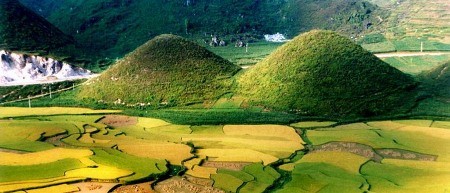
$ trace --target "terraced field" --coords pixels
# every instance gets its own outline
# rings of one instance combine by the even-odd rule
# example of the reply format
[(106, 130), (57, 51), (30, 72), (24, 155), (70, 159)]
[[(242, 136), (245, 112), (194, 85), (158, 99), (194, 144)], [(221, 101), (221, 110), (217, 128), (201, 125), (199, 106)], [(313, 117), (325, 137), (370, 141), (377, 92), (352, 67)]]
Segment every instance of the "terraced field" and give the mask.
[(448, 155), (450, 155), (449, 138), (448, 122), (425, 120), (402, 120), (398, 121), (383, 121), (360, 123), (310, 130), (303, 130), (311, 143), (312, 147), (310, 152), (301, 159), (293, 163), (283, 165), (279, 168), (292, 172), (292, 180), (285, 185), (279, 192), (332, 192), (338, 189), (344, 192), (362, 192), (366, 191), (381, 192), (446, 192), (450, 186), (450, 161)]
[[(53, 115), (44, 115), (36, 110), (19, 109), (26, 117), (19, 114), (4, 116), (8, 119), (0, 119), (0, 128), (3, 134), (0, 143), (0, 192), (74, 192), (86, 189), (86, 184), (77, 182), (99, 182), (123, 185), (116, 192), (146, 187), (158, 192), (265, 192), (333, 192), (337, 190), (348, 192), (444, 192), (450, 185), (450, 138), (450, 122), (429, 120), (409, 120), (381, 121), (347, 124), (343, 125), (336, 122), (298, 122), (290, 126), (276, 125), (176, 125), (159, 119), (135, 117), (113, 114), (109, 111), (98, 112), (87, 110), (94, 115), (73, 111), (67, 116), (69, 109), (54, 110)], [(126, 186), (143, 182), (144, 184)]]

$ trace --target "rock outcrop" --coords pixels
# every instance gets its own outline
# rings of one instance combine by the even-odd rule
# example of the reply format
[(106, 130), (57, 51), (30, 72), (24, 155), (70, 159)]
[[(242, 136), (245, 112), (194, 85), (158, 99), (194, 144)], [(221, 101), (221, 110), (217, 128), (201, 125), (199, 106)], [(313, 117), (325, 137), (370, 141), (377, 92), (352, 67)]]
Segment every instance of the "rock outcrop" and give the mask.
[(1, 50), (0, 53), (0, 84), (6, 85), (10, 84), (31, 83), (38, 81), (61, 80), (66, 79), (70, 79), (78, 77), (85, 77), (91, 75), (91, 72), (88, 70), (73, 66), (67, 63), (44, 57), (24, 54), (15, 53), (7, 51)]

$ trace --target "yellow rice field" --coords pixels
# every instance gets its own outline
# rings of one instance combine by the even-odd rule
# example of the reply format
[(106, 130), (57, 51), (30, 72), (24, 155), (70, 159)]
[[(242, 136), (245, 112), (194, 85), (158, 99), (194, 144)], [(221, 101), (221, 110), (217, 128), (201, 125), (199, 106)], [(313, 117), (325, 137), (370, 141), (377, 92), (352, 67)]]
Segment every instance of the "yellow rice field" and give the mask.
[(194, 156), (191, 153), (191, 147), (183, 144), (178, 144), (166, 142), (167, 143), (161, 142), (150, 142), (140, 141), (134, 140), (136, 141), (130, 141), (130, 143), (119, 143), (118, 148), (122, 150), (127, 153), (141, 157), (144, 157), (167, 160), (172, 164), (179, 165), (185, 160)]
[(68, 158), (78, 158), (87, 157), (93, 154), (93, 152), (87, 149), (74, 149), (58, 148), (37, 152), (22, 154), (13, 153), (7, 152), (0, 152), (0, 165), (12, 165), (10, 166), (19, 165), (34, 165), (38, 164), (49, 163)]
[(247, 162), (262, 163), (265, 165), (267, 165), (275, 162), (279, 159), (277, 157), (267, 154), (262, 153), (254, 150), (248, 149), (199, 149), (197, 153), (199, 155), (208, 157), (209, 160), (213, 161), (236, 162)]
[(192, 169), (187, 171), (186, 174), (196, 177), (209, 179), (212, 174), (217, 174), (217, 168), (205, 167), (200, 166), (196, 165), (192, 168)]
[(32, 108), (10, 107), (0, 107), (0, 118), (11, 117), (25, 116), (46, 115), (63, 115), (61, 114), (67, 115), (88, 114), (98, 114), (115, 113), (119, 113), (122, 111), (114, 110), (94, 110), (86, 108), (79, 108), (57, 107), (52, 107)]
[(105, 180), (112, 180), (131, 175), (133, 174), (133, 172), (108, 166), (97, 164), (96, 163), (96, 167), (84, 168), (75, 169), (75, 170), (66, 171), (65, 176), (70, 177), (74, 177), (87, 178)]
[(277, 125), (225, 125), (223, 128), (224, 133), (227, 135), (243, 135), (260, 136), (264, 136), (276, 138), (277, 137), (282, 138), (300, 143), (304, 143), (300, 137), (295, 131), (293, 128), (287, 126)]

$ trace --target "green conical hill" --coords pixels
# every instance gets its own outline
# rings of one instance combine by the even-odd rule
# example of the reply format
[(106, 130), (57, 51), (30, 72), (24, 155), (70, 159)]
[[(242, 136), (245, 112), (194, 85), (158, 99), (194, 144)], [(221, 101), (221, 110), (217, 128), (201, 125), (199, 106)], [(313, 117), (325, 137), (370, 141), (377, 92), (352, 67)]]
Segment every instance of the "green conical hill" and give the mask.
[(443, 64), (428, 72), (422, 73), (420, 76), (422, 80), (430, 91), (440, 97), (450, 98), (450, 62), (448, 62)]
[(58, 49), (74, 43), (72, 38), (66, 35), (43, 18), (22, 5), (21, 3), (16, 0), (0, 0), (0, 49), (42, 54), (42, 53), (57, 52)]
[(157, 106), (161, 104), (164, 105), (183, 105), (191, 103), (203, 102), (205, 100), (214, 99), (226, 93), (230, 92), (233, 81), (231, 77), (237, 72), (240, 68), (214, 54), (197, 44), (184, 39), (178, 36), (170, 35), (160, 35), (149, 41), (126, 56), (99, 77), (91, 81), (87, 85), (83, 87), (81, 93), (79, 94), (80, 98), (92, 98), (96, 100), (102, 100), (106, 102), (114, 102), (119, 101), (128, 104), (144, 103)]
[(347, 38), (330, 31), (314, 30), (297, 37), (279, 48), (265, 59), (242, 75), (239, 80), (239, 88), (241, 93), (247, 96), (253, 105), (263, 105), (269, 108), (280, 110), (294, 111), (310, 115), (325, 116), (366, 116), (379, 115), (402, 109), (407, 109), (414, 99), (412, 91), (416, 84), (411, 77), (388, 65)]

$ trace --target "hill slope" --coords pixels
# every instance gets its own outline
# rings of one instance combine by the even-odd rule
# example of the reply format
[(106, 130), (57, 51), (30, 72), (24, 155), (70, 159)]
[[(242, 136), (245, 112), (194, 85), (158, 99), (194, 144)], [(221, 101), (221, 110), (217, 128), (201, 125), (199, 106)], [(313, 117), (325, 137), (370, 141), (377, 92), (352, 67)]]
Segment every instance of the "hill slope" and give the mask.
[(22, 5), (16, 0), (0, 0), (0, 50), (4, 49), (12, 51), (18, 51), (42, 54), (47, 54), (50, 52), (56, 52), (66, 46), (74, 43), (74, 39), (66, 35), (61, 31), (43, 18)]
[(317, 28), (337, 30), (348, 35), (367, 31), (367, 24), (378, 25), (378, 16), (383, 17), (383, 12), (377, 7), (363, 0), (331, 0), (327, 1), (311, 0), (219, 0), (192, 0), (178, 1), (156, 0), (68, 0), (64, 1), (46, 0), (20, 0), (25, 4), (32, 8), (65, 32), (73, 36), (87, 48), (93, 50), (97, 54), (113, 58), (122, 56), (159, 34), (170, 33), (192, 37), (185, 32), (196, 36), (210, 39), (210, 33), (222, 36), (227, 35), (245, 34), (260, 37), (264, 34), (283, 33), (289, 36), (296, 36), (299, 32)]
[(190, 103), (202, 102), (209, 99), (214, 99), (230, 91), (232, 84), (230, 77), (234, 75), (240, 68), (219, 57), (202, 47), (192, 42), (186, 40), (178, 36), (170, 35), (160, 35), (149, 41), (119, 61), (112, 67), (106, 71), (99, 77), (89, 82), (89, 84), (84, 86), (79, 94), (79, 98), (90, 98), (107, 102), (118, 102), (128, 104), (144, 103), (151, 106), (167, 105), (171, 106), (176, 105), (184, 105)]
[(428, 72), (420, 74), (423, 81), (427, 85), (429, 90), (433, 93), (434, 93), (439, 97), (446, 98), (446, 100), (450, 100), (450, 62), (447, 62)]
[(254, 104), (261, 104), (274, 109), (297, 111), (311, 115), (346, 116), (368, 116), (385, 114), (391, 111), (400, 111), (401, 107), (412, 105), (414, 98), (409, 91), (415, 87), (416, 83), (411, 77), (390, 66), (348, 39), (330, 31), (321, 31), (315, 30), (299, 36), (282, 46), (253, 68), (246, 72), (239, 80), (241, 92), (249, 97)]

